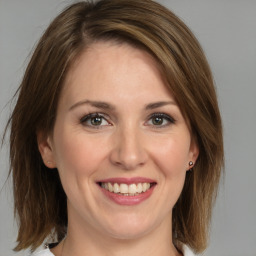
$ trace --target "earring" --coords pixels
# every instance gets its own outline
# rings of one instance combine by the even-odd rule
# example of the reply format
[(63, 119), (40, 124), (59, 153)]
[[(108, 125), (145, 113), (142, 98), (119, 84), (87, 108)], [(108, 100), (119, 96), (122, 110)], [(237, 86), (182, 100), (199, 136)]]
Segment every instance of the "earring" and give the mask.
[(189, 161), (189, 168), (190, 166), (189, 171), (192, 171), (192, 168), (194, 164), (193, 161)]

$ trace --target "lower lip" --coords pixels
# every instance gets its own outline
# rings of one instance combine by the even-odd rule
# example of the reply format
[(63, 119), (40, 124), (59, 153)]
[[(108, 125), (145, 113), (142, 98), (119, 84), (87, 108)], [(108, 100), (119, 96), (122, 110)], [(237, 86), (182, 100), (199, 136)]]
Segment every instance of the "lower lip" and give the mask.
[(145, 192), (142, 193), (134, 196), (126, 196), (110, 192), (107, 190), (101, 187), (100, 188), (104, 194), (106, 196), (117, 204), (122, 205), (135, 205), (139, 204), (147, 199), (151, 196), (153, 191), (155, 187), (155, 185), (153, 186)]

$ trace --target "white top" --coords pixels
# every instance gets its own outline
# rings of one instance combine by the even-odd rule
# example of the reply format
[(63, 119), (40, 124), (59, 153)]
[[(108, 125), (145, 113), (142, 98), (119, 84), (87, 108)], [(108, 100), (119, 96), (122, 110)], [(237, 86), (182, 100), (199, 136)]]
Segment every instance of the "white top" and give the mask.
[(49, 248), (42, 250), (38, 252), (33, 253), (31, 256), (54, 256), (53, 252), (52, 254), (51, 251), (50, 252)]
[[(54, 256), (53, 252), (52, 254), (51, 251), (50, 252), (49, 248), (42, 250), (31, 255), (32, 256)], [(188, 246), (184, 245), (183, 244), (182, 248), (180, 248), (183, 254), (183, 256), (196, 256)]]

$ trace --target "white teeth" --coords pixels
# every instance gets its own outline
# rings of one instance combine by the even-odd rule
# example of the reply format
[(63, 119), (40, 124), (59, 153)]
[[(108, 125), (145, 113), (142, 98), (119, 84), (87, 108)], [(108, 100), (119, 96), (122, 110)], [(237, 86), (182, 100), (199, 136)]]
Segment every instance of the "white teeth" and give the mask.
[(113, 192), (115, 193), (119, 193), (120, 192), (120, 188), (118, 184), (116, 182), (114, 185)]
[(121, 194), (125, 196), (133, 196), (147, 191), (150, 187), (150, 183), (144, 183), (132, 184), (128, 185), (123, 183), (120, 184), (116, 183), (113, 184), (109, 182), (107, 183), (101, 183), (101, 187), (111, 192), (117, 193)]
[(150, 184), (148, 183), (143, 183), (142, 188), (143, 188), (143, 192), (147, 191), (150, 187)]
[(143, 189), (142, 188), (142, 184), (140, 183), (138, 184), (137, 185), (137, 193), (141, 193)]
[(120, 186), (120, 193), (125, 194), (129, 193), (129, 188), (127, 184), (120, 184), (119, 188)]
[(129, 187), (129, 194), (135, 194), (137, 192), (137, 188), (136, 184), (130, 184)]
[(111, 183), (107, 183), (108, 187), (108, 190), (111, 192), (115, 191), (114, 190), (114, 188)]

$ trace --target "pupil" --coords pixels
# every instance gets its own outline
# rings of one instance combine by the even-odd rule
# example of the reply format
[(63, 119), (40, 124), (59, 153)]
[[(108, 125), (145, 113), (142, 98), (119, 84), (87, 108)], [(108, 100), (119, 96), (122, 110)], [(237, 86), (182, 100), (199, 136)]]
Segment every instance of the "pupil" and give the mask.
[(153, 124), (156, 125), (161, 125), (163, 122), (163, 118), (159, 117), (155, 117), (154, 119), (153, 117)]
[(100, 117), (95, 117), (91, 119), (91, 124), (94, 125), (100, 125), (102, 122), (102, 118)]

